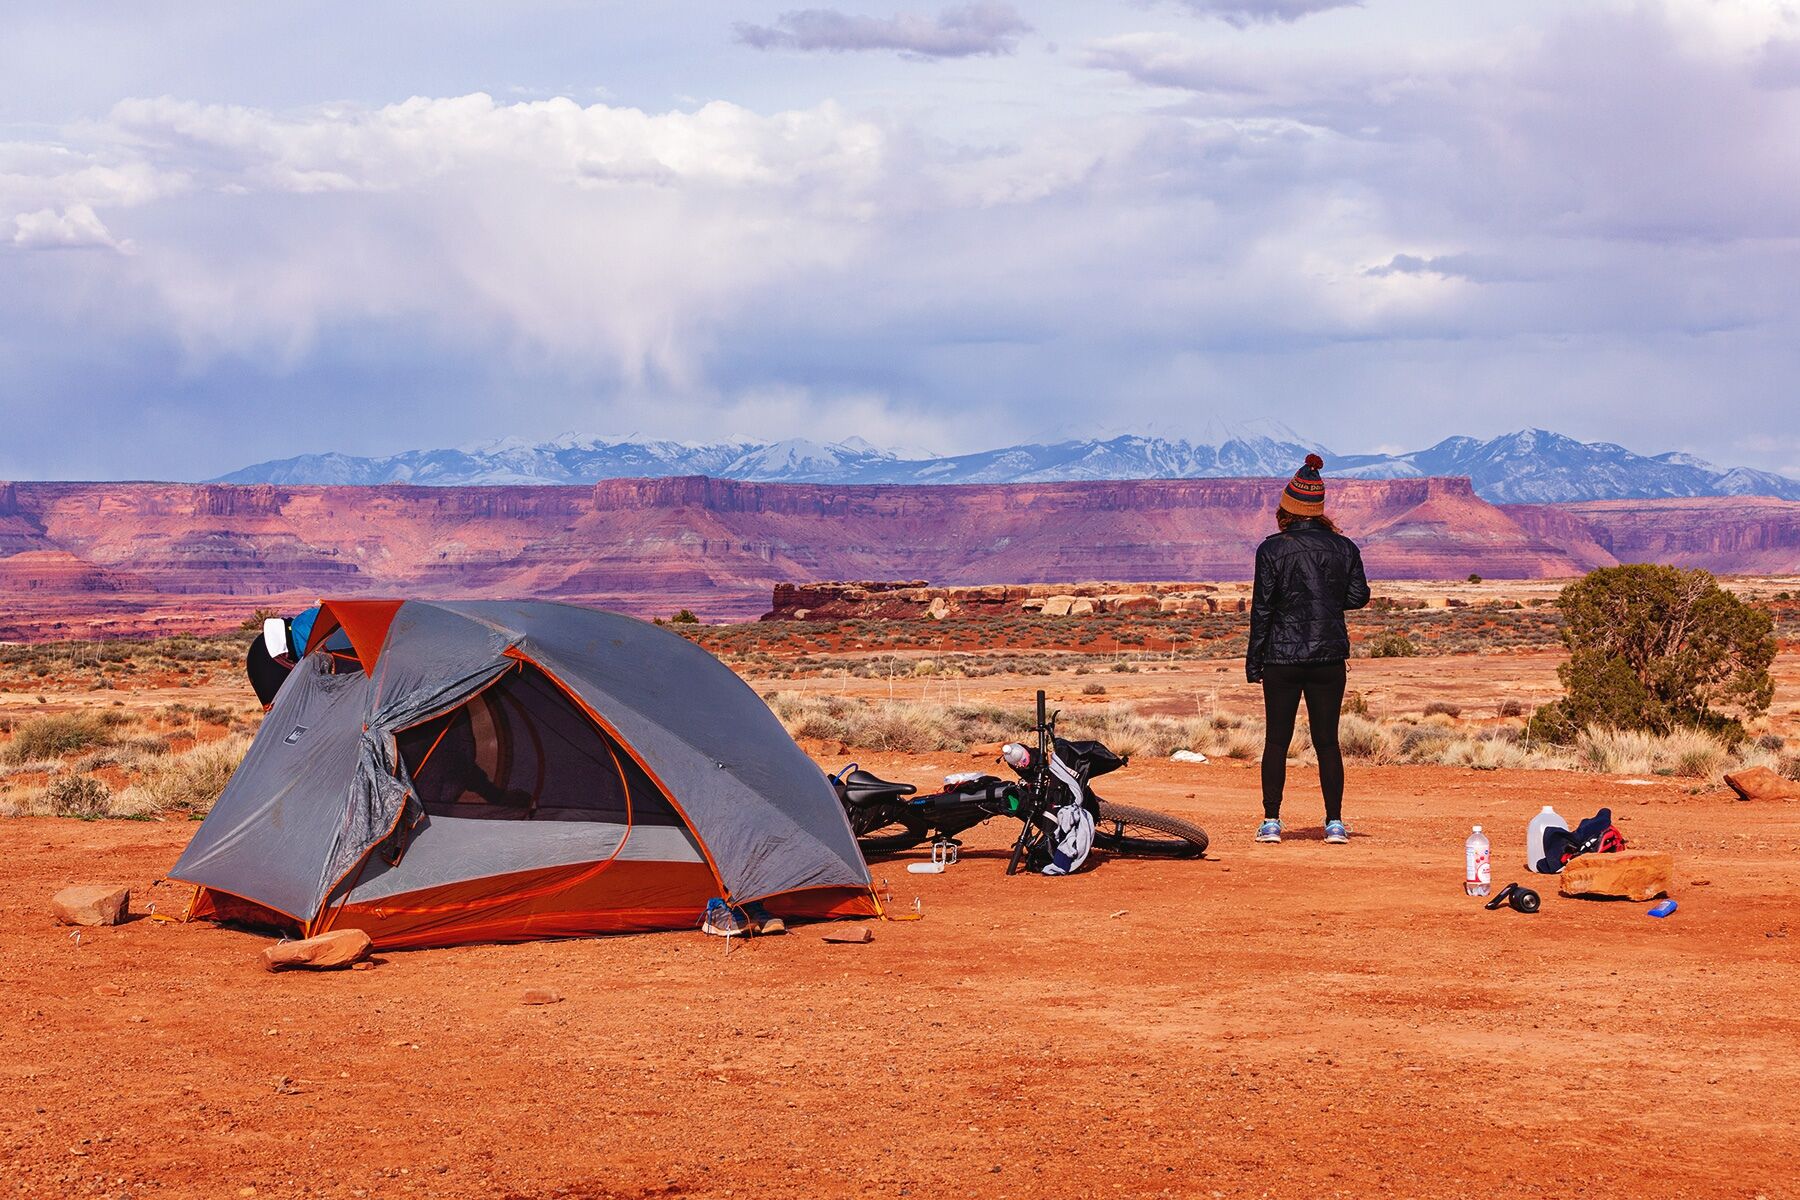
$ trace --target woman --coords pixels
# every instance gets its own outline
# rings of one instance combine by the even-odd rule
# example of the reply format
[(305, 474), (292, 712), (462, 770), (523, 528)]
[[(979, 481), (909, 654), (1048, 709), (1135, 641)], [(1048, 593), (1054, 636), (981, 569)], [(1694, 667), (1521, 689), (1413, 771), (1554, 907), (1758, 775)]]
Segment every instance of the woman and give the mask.
[(1345, 844), (1350, 836), (1342, 817), (1344, 773), (1337, 733), (1350, 647), (1343, 612), (1365, 606), (1371, 598), (1357, 546), (1339, 532), (1324, 510), (1325, 487), (1319, 473), (1323, 460), (1310, 454), (1283, 491), (1277, 511), (1278, 532), (1265, 539), (1257, 550), (1246, 673), (1248, 681), (1263, 684), (1266, 734), (1261, 770), (1264, 819), (1255, 837), (1258, 842), (1279, 843), (1282, 830), (1280, 812), (1286, 773), (1286, 760), (1300, 701), (1304, 697), (1325, 803), (1325, 842)]

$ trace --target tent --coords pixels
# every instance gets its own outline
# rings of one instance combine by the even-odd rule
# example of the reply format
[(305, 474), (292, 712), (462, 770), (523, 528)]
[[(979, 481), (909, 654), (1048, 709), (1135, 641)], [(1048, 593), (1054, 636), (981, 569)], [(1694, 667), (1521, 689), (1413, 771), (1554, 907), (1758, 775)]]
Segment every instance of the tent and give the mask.
[(625, 616), (552, 603), (339, 600), (324, 602), (304, 655), (278, 693), (243, 762), (169, 875), (198, 887), (189, 916), (274, 925), (307, 934), (360, 927), (385, 949), (695, 926), (713, 895), (737, 904), (759, 901), (783, 917), (870, 915), (879, 912), (867, 866), (827, 778), (739, 676), (683, 636)]

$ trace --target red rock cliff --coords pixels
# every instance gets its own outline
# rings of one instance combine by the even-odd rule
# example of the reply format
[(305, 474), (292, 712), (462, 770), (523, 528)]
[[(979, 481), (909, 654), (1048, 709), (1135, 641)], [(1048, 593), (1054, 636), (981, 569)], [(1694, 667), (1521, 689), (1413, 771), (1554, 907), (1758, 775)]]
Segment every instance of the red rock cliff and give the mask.
[[(1256, 545), (1271, 529), (1279, 481), (1219, 479), (928, 487), (761, 484), (697, 478), (609, 481), (590, 487), (294, 487), (157, 484), (0, 483), (0, 565), (0, 586), (32, 598), (0, 617), (0, 637), (40, 636), (101, 594), (123, 629), (133, 609), (173, 604), (166, 597), (217, 597), (233, 613), (258, 597), (310, 598), (327, 593), (560, 598), (659, 614), (687, 606), (707, 616), (756, 616), (776, 583), (831, 579), (928, 579), (939, 585), (1243, 579), (1249, 575)], [(1476, 497), (1466, 479), (1392, 481), (1332, 481), (1331, 506), (1377, 578), (1535, 577), (1571, 575), (1616, 556), (1659, 555), (1729, 570), (1794, 570), (1800, 505), (1771, 501), (1692, 501), (1502, 510)]]

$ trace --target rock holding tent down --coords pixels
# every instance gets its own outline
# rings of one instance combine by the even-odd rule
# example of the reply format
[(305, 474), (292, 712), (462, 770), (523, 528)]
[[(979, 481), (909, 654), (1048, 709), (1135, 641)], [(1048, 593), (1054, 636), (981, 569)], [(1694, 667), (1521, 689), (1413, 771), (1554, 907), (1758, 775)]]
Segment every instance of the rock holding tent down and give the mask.
[(1673, 879), (1673, 857), (1668, 853), (1633, 851), (1581, 855), (1569, 861), (1560, 876), (1560, 890), (1563, 895), (1613, 897), (1641, 901), (1668, 894)]
[(1788, 780), (1766, 766), (1757, 766), (1742, 771), (1725, 774), (1724, 779), (1741, 800), (1800, 800), (1800, 782)]
[(274, 944), (262, 951), (261, 958), (266, 969), (273, 972), (289, 969), (338, 969), (346, 967), (366, 958), (372, 946), (372, 940), (366, 932), (356, 929), (333, 931), (305, 939)]
[(52, 898), (52, 908), (58, 922), (65, 925), (86, 926), (108, 926), (120, 924), (128, 914), (129, 888), (99, 885), (95, 886), (71, 886), (60, 891)]

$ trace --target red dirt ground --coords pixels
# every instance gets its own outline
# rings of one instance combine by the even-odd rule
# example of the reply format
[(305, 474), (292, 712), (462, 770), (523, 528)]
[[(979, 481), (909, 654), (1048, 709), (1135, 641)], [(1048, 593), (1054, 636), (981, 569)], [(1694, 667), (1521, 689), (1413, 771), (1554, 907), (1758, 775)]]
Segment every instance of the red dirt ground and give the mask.
[[(923, 920), (875, 924), (872, 945), (825, 946), (814, 927), (736, 947), (690, 933), (389, 954), (373, 971), (268, 976), (255, 961), (262, 937), (146, 919), (72, 938), (49, 921), (48, 897), (69, 882), (129, 882), (137, 909), (179, 912), (187, 889), (159, 882), (193, 825), (17, 819), (0, 823), (0, 975), (10, 1019), (0, 1026), (0, 1195), (78, 1196), (501, 1196), (510, 1197), (1221, 1196), (1770, 1197), (1795, 1195), (1800, 1115), (1800, 804), (1746, 804), (1663, 779), (1638, 787), (1600, 776), (1417, 768), (1352, 769), (1351, 846), (1320, 843), (1311, 772), (1293, 772), (1288, 844), (1253, 846), (1255, 772), (1248, 765), (1151, 763), (1111, 776), (1107, 795), (1197, 816), (1214, 834), (1216, 862), (1107, 862), (1071, 880), (1002, 877), (1000, 828), (980, 831), (965, 862), (934, 878), (878, 862), (904, 910), (919, 896)], [(1573, 819), (1608, 803), (1633, 844), (1677, 854), (1679, 913), (1653, 921), (1642, 904), (1546, 898), (1542, 913), (1487, 912), (1461, 893), (1460, 842), (1474, 820), (1495, 833), (1497, 884), (1512, 879), (1524, 822), (1545, 801)], [(972, 755), (864, 756), (872, 770), (920, 779), (973, 764)], [(521, 1005), (528, 987), (555, 988), (561, 1004)]]

